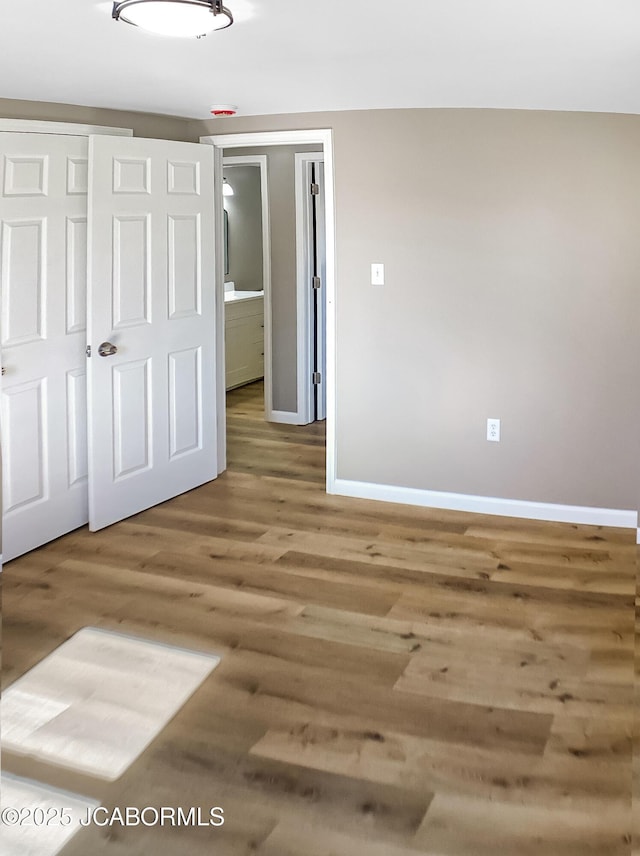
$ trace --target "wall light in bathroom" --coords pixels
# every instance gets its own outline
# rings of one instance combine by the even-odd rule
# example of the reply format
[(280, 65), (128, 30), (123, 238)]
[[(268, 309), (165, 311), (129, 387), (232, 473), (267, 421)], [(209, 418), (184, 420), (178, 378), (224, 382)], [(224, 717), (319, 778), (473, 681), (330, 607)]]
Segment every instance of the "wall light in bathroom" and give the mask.
[(225, 176), (223, 179), (223, 196), (227, 197), (234, 195), (234, 191)]

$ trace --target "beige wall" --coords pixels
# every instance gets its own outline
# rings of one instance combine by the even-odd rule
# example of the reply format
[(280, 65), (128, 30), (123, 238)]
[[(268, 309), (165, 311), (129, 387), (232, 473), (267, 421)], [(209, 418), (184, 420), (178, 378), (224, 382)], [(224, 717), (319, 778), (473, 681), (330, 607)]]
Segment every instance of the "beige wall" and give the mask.
[(71, 122), (79, 124), (90, 124), (133, 129), (134, 135), (143, 137), (189, 141), (193, 139), (189, 132), (189, 122), (184, 119), (159, 115), (120, 111), (74, 105), (15, 100), (0, 98), (0, 117), (5, 118), (63, 122)]
[[(340, 478), (445, 491), (537, 501), (636, 509), (640, 479), (640, 406), (637, 392), (640, 249), (640, 117), (623, 115), (473, 110), (398, 110), (240, 118), (191, 124), (194, 139), (201, 133), (332, 127), (334, 132), (337, 259), (337, 469)], [(496, 445), (485, 440), (487, 417), (501, 417), (503, 441)], [(370, 263), (386, 264), (386, 286), (375, 289), (368, 284)]]
[[(0, 116), (132, 126), (136, 134), (194, 140), (204, 133), (331, 127), (334, 131), (337, 261), (337, 468), (341, 478), (481, 495), (616, 508), (636, 508), (640, 481), (640, 404), (637, 377), (640, 354), (638, 342), (640, 244), (637, 238), (640, 209), (640, 117), (623, 115), (469, 110), (368, 111), (245, 118), (199, 122), (58, 105), (0, 101)], [(487, 416), (502, 418), (503, 442), (493, 445), (484, 440)], [(385, 262), (387, 283), (382, 289), (367, 285), (372, 261)]]
[(258, 166), (246, 165), (224, 166), (224, 174), (235, 195), (224, 198), (224, 206), (228, 213), (228, 230), (229, 274), (225, 276), (225, 280), (234, 282), (236, 290), (262, 290), (263, 286), (262, 213), (262, 204), (260, 170)]

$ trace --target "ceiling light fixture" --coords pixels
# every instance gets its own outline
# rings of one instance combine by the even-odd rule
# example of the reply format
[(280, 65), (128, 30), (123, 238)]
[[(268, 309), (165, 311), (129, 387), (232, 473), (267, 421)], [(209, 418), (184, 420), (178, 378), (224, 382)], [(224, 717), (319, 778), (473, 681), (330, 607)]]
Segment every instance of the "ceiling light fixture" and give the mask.
[(161, 35), (184, 37), (201, 37), (210, 32), (228, 27), (233, 23), (233, 15), (223, 4), (222, 0), (116, 0), (113, 5), (112, 17), (154, 33)]

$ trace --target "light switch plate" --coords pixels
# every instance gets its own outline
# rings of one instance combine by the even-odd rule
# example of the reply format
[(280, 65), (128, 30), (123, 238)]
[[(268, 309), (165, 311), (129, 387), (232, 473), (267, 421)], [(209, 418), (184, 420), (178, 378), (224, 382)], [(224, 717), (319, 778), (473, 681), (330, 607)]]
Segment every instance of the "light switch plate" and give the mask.
[(384, 264), (380, 263), (371, 263), (371, 285), (384, 285)]

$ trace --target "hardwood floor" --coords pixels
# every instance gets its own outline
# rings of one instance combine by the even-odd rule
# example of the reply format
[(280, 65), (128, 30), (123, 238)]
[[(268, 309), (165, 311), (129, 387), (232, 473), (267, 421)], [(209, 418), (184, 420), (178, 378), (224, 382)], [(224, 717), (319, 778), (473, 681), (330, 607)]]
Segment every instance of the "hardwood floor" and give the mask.
[(631, 817), (636, 551), (630, 531), (515, 520), (330, 497), (324, 493), (323, 425), (298, 428), (263, 423), (259, 383), (228, 395), (229, 470), (218, 480), (94, 535), (82, 529), (7, 565), (4, 574), (4, 681), (13, 681), (82, 626), (101, 626), (221, 654), (223, 661), (139, 760), (116, 783), (107, 783), (5, 753), (4, 768), (102, 800), (105, 806), (223, 806), (226, 822), (222, 828), (86, 828), (64, 849), (64, 856), (201, 856), (418, 856), (628, 856), (631, 852)]

